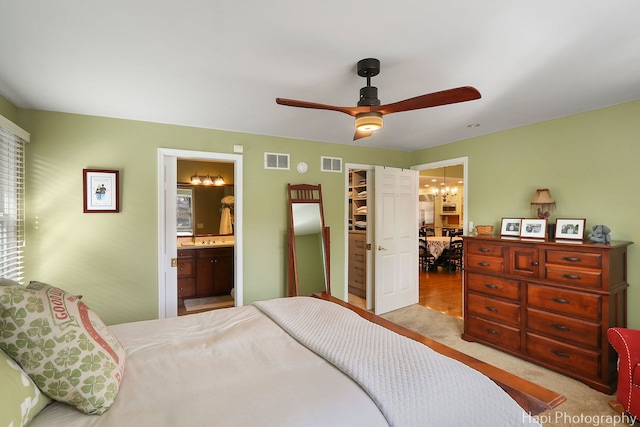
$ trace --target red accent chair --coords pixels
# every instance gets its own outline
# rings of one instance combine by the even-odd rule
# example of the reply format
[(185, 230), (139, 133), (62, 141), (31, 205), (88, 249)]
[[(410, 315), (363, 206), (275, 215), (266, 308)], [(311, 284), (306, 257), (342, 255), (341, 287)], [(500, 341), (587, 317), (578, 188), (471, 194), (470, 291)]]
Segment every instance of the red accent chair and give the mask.
[(624, 411), (633, 416), (640, 417), (640, 330), (635, 330), (624, 328), (615, 327), (609, 329), (607, 333), (608, 340), (619, 355), (618, 366), (618, 380), (616, 401), (610, 401), (610, 405), (615, 411), (620, 412)]

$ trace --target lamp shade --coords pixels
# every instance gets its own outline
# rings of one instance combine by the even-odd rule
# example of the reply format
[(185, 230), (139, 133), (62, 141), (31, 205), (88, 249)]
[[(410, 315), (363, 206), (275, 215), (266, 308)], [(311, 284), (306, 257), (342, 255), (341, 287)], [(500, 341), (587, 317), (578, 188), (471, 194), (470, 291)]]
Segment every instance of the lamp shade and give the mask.
[(537, 189), (533, 200), (530, 205), (540, 206), (541, 205), (554, 205), (555, 207), (555, 202), (551, 196), (549, 189)]

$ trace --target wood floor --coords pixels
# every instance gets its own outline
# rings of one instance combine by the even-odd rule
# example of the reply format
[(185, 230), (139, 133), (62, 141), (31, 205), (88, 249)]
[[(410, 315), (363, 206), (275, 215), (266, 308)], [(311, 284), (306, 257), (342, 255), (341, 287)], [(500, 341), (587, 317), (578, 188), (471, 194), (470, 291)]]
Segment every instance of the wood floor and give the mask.
[[(444, 269), (439, 269), (439, 272), (420, 272), (419, 279), (420, 284), (419, 295), (419, 304), (434, 310), (450, 315), (462, 318), (462, 274), (459, 270), (451, 273)], [(349, 303), (350, 303), (362, 308), (366, 308), (365, 300), (349, 293)]]
[[(462, 273), (459, 271), (449, 273), (446, 269), (440, 269), (436, 272), (420, 272), (419, 277), (420, 286), (419, 293), (419, 304), (434, 310), (450, 315), (462, 318)], [(357, 306), (361, 308), (366, 308), (365, 300), (349, 293), (349, 303)], [(178, 305), (178, 315), (184, 315), (196, 313), (202, 311), (195, 311), (187, 312), (184, 307), (183, 300), (179, 298)]]

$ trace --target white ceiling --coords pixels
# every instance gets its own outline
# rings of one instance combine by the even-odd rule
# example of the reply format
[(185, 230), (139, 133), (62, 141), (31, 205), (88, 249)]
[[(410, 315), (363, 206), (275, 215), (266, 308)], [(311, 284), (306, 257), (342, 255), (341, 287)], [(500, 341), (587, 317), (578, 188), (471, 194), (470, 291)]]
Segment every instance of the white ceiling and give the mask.
[[(100, 1), (0, 0), (0, 92), (19, 107), (112, 117), (410, 151), (633, 100), (640, 99), (640, 0), (542, 0), (534, 1), (494, 0), (325, 0), (319, 1), (283, 0), (262, 1), (254, 0), (120, 0)], [(480, 100), (384, 116), (386, 126), (371, 137), (353, 142), (353, 118), (338, 112), (292, 108), (275, 104), (276, 96), (342, 106), (354, 106), (366, 81), (355, 73), (355, 62), (366, 57), (379, 58), (383, 70), (373, 80), (383, 104), (446, 89), (469, 85), (483, 93)]]

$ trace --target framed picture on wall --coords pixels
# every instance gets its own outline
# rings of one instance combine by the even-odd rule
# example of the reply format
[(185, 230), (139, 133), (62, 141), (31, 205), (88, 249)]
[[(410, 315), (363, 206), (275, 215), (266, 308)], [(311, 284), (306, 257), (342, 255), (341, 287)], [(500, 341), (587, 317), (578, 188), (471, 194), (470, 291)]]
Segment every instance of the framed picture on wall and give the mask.
[(120, 211), (119, 198), (119, 170), (83, 169), (83, 180), (84, 204), (83, 209), (84, 213), (116, 213)]
[(502, 218), (501, 227), (501, 236), (519, 236), (520, 234), (521, 224), (522, 218)]
[(556, 221), (556, 233), (555, 238), (560, 239), (583, 240), (584, 236), (585, 230), (586, 219), (582, 218), (581, 219), (577, 218), (557, 218)]
[(521, 226), (520, 237), (532, 238), (539, 239), (546, 239), (547, 219), (522, 219)]

